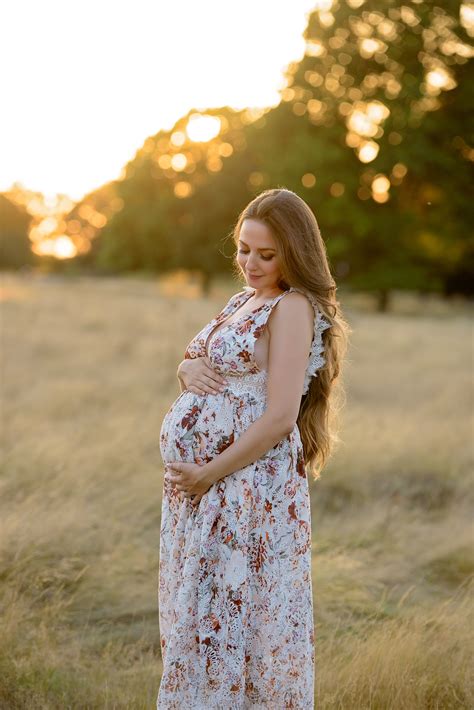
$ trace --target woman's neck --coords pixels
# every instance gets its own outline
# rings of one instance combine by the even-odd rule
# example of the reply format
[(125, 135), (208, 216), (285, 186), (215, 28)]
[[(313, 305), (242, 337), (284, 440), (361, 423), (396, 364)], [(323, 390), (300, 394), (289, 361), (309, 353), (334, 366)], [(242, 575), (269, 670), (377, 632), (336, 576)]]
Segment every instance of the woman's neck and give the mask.
[(272, 288), (258, 289), (254, 289), (253, 299), (257, 301), (265, 301), (274, 298), (284, 292), (284, 291), (276, 286), (276, 287)]

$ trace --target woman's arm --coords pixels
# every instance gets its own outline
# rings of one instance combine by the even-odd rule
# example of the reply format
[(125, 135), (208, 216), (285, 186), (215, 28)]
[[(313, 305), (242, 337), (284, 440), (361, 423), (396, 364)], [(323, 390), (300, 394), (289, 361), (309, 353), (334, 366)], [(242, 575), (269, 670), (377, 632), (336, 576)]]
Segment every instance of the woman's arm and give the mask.
[(211, 485), (229, 474), (246, 466), (261, 457), (293, 430), (298, 415), (314, 329), (314, 310), (307, 298), (302, 293), (292, 292), (284, 297), (273, 310), (267, 322), (270, 337), (269, 348), (267, 383), (267, 407), (265, 413), (250, 426), (237, 440), (211, 461), (202, 467), (202, 473)]

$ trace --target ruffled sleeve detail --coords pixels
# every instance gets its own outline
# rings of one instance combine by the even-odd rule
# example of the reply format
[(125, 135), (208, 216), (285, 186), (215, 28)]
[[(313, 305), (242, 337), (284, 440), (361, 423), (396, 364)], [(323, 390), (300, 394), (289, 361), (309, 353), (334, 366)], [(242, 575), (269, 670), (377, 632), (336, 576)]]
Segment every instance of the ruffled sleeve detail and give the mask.
[(303, 386), (303, 395), (308, 392), (310, 384), (312, 378), (317, 376), (317, 372), (326, 362), (324, 355), (324, 347), (322, 335), (325, 330), (331, 327), (331, 323), (327, 321), (319, 310), (316, 302), (312, 294), (297, 288), (291, 286), (290, 290), (297, 291), (304, 294), (310, 301), (313, 307), (315, 313), (313, 338)]

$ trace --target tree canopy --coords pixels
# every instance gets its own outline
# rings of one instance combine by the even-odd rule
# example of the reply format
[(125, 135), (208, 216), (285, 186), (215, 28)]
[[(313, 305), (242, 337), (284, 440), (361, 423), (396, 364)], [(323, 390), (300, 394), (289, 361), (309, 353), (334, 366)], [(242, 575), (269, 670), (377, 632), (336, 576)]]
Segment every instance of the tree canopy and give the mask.
[(474, 249), (470, 233), (474, 210), (471, 197), (473, 149), (472, 122), (474, 96), (469, 80), (473, 27), (460, 2), (410, 2), (405, 5), (391, 0), (335, 0), (330, 9), (311, 12), (305, 32), (306, 52), (301, 60), (288, 65), (279, 105), (270, 109), (234, 111), (228, 107), (189, 111), (170, 129), (148, 137), (118, 180), (87, 196), (73, 211), (75, 230), (71, 240), (87, 235), (92, 248), (78, 253), (78, 262), (106, 271), (197, 269), (208, 275), (229, 272), (233, 247), (227, 240), (240, 211), (260, 190), (277, 186), (291, 188), (305, 199), (317, 217), (337, 282), (378, 293), (382, 308), (391, 289), (472, 293)]

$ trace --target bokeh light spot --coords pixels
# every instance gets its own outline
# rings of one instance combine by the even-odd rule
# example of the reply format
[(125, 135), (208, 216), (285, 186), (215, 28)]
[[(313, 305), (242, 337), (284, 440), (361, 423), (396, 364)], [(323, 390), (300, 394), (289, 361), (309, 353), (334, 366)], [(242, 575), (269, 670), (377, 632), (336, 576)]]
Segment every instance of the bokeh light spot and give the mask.
[(253, 187), (257, 187), (263, 184), (264, 178), (262, 173), (258, 171), (255, 171), (249, 174), (248, 180), (249, 184)]
[(375, 159), (379, 151), (379, 145), (373, 141), (364, 141), (359, 147), (358, 153), (358, 157), (360, 161), (364, 163), (368, 163)]
[(221, 129), (221, 122), (218, 117), (199, 114), (192, 114), (190, 117), (186, 127), (186, 132), (189, 138), (194, 142), (208, 142), (217, 136)]
[(345, 191), (345, 187), (342, 183), (338, 182), (334, 182), (330, 187), (330, 194), (334, 197), (339, 197), (343, 195)]
[(372, 196), (373, 200), (379, 203), (384, 203), (388, 201), (389, 197), (389, 191), (391, 184), (389, 179), (383, 174), (377, 174), (374, 178), (371, 185), (372, 192)]
[(174, 193), (176, 197), (181, 198), (185, 198), (189, 197), (192, 193), (193, 189), (192, 190), (192, 185), (188, 182), (184, 181), (180, 181), (175, 184), (174, 189)]
[(186, 136), (184, 132), (182, 131), (174, 131), (170, 137), (170, 141), (174, 146), (178, 147), (182, 146), (185, 142), (186, 140)]
[(171, 167), (176, 171), (181, 171), (185, 169), (187, 162), (186, 156), (182, 153), (178, 153), (173, 155), (171, 159)]
[(316, 178), (314, 174), (312, 173), (307, 173), (302, 176), (301, 181), (302, 185), (307, 188), (313, 188), (316, 183)]

